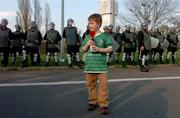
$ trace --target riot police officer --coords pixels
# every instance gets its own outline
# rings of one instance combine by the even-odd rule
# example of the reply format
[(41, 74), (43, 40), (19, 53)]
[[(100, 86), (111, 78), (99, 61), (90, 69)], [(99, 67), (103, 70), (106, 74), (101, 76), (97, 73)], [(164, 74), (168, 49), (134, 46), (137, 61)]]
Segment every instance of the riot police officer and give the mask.
[(116, 30), (115, 34), (116, 36), (115, 37), (117, 38), (115, 38), (118, 44), (119, 44), (119, 48), (118, 49), (115, 53), (115, 59), (116, 63), (119, 63), (119, 57), (121, 52), (122, 46), (122, 34), (120, 32), (121, 27), (120, 26), (116, 26)]
[(44, 37), (44, 41), (46, 42), (46, 66), (48, 66), (50, 61), (51, 53), (53, 53), (54, 57), (55, 65), (58, 65), (58, 53), (60, 49), (59, 44), (58, 46), (59, 42), (60, 40), (61, 42), (61, 37), (58, 31), (56, 30), (55, 29), (55, 25), (52, 21), (49, 25), (50, 28), (46, 33)]
[(157, 28), (155, 32), (153, 32), (153, 37), (157, 38), (159, 41), (158, 47), (154, 49), (153, 56), (153, 62), (156, 63), (157, 61), (158, 53), (160, 57), (159, 58), (161, 64), (164, 63), (164, 50), (161, 46), (161, 45), (163, 42), (165, 38), (163, 34), (160, 32), (158, 28)]
[(169, 45), (167, 55), (167, 63), (169, 63), (171, 53), (172, 55), (172, 63), (175, 63), (176, 55), (178, 41), (178, 37), (174, 28), (172, 28), (171, 27), (170, 32), (167, 36), (167, 40), (169, 41)]
[(15, 27), (16, 31), (13, 32), (13, 36), (11, 46), (12, 44), (12, 51), (11, 49), (12, 55), (12, 63), (13, 65), (16, 61), (16, 54), (18, 53), (21, 57), (21, 61), (23, 61), (22, 54), (22, 47), (24, 43), (24, 34), (21, 30), (21, 29), (20, 25), (16, 24)]
[(147, 63), (148, 59), (148, 53), (151, 49), (151, 40), (150, 35), (148, 31), (148, 24), (145, 23), (144, 25), (143, 23), (142, 30), (138, 32), (138, 40), (139, 52), (139, 56), (141, 60), (140, 67), (140, 71), (143, 72), (149, 72), (148, 65), (148, 61)]
[(6, 26), (8, 25), (8, 21), (7, 19), (3, 19), (1, 20), (0, 33), (0, 55), (3, 66), (7, 66), (8, 64), (9, 49), (10, 40), (11, 40), (13, 35), (11, 29), (10, 29)]
[(75, 61), (75, 58), (78, 65), (79, 67), (80, 65), (80, 53), (79, 55), (80, 41), (82, 39), (79, 39), (79, 36), (77, 32), (77, 29), (74, 25), (73, 27), (74, 20), (70, 18), (70, 19), (67, 20), (67, 27), (64, 28), (63, 33), (63, 38), (65, 38), (65, 41), (67, 46), (67, 50), (68, 66), (71, 67), (72, 67), (72, 61)]
[(127, 62), (134, 63), (134, 58), (133, 55), (134, 57), (133, 51), (134, 53), (133, 49), (136, 47), (136, 43), (134, 42), (136, 42), (136, 38), (134, 34), (130, 31), (131, 27), (130, 25), (126, 25), (126, 29), (122, 34), (122, 39), (124, 43), (124, 50), (122, 58), (122, 63), (124, 67), (125, 65), (125, 59)]
[[(33, 66), (36, 66), (38, 63), (38, 59), (40, 56), (39, 51), (39, 47), (41, 43), (42, 39), (42, 36), (36, 25), (36, 24), (33, 20), (30, 24), (30, 28), (27, 30), (25, 34), (26, 46), (27, 55), (29, 55), (30, 53), (31, 62)], [(27, 64), (27, 58), (25, 64), (26, 66)]]

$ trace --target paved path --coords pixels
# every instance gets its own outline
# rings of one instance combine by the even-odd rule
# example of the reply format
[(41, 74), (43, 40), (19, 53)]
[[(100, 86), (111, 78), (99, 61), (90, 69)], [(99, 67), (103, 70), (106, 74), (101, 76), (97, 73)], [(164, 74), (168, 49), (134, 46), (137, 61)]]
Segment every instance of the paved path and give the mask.
[(110, 105), (110, 114), (106, 116), (101, 115), (98, 109), (92, 112), (87, 112), (87, 90), (85, 84), (83, 71), (78, 69), (71, 69), (49, 70), (39, 70), (11, 71), (0, 71), (0, 118), (180, 118), (180, 68), (176, 66), (167, 65), (165, 66), (150, 66), (150, 73), (145, 73), (139, 72), (139, 68), (133, 67), (127, 69), (117, 68), (110, 68), (108, 75), (109, 79)]

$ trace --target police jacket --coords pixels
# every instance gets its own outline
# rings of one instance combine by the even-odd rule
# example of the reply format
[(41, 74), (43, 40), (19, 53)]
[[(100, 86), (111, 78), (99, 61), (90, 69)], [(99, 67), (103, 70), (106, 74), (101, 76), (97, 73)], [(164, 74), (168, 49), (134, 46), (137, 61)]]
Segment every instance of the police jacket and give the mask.
[(45, 35), (44, 38), (45, 41), (46, 39), (47, 43), (47, 48), (56, 48), (55, 44), (56, 46), (61, 39), (62, 39), (58, 31), (56, 30), (48, 30)]
[(79, 42), (80, 44), (80, 39), (78, 38), (80, 38), (77, 32), (77, 28), (72, 26), (73, 27), (65, 27), (63, 31), (63, 38), (65, 38), (67, 46), (68, 45), (78, 45)]
[(12, 45), (12, 47), (21, 47), (24, 43), (24, 33), (20, 31), (15, 31), (14, 33), (13, 31)]
[(35, 29), (34, 30), (30, 29), (29, 28), (27, 32), (26, 30), (25, 36), (26, 46), (33, 47), (39, 47), (41, 43), (42, 39), (42, 36), (39, 30)]
[(1, 25), (0, 27), (0, 48), (9, 47), (10, 41), (11, 39), (12, 41), (12, 36), (13, 36), (12, 32), (9, 28), (5, 27), (7, 28), (3, 28)]

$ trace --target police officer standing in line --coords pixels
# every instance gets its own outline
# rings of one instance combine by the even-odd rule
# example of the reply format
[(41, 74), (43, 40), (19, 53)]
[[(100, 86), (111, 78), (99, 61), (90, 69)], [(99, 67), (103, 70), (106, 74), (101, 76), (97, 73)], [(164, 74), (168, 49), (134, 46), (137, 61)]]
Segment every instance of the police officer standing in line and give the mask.
[(127, 24), (126, 29), (122, 34), (122, 39), (124, 43), (124, 50), (122, 58), (122, 63), (124, 67), (125, 65), (125, 61), (132, 63), (134, 62), (134, 57), (132, 56), (134, 56), (133, 52), (133, 48), (136, 47), (136, 46), (135, 42), (136, 38), (132, 32), (130, 31), (131, 27), (132, 26), (128, 25)]
[(60, 33), (56, 30), (55, 29), (55, 25), (52, 21), (49, 25), (50, 28), (46, 33), (44, 37), (44, 41), (46, 44), (46, 66), (50, 66), (49, 65), (51, 54), (52, 52), (54, 56), (54, 60), (56, 67), (58, 64), (58, 54), (60, 47), (58, 45), (62, 38), (61, 37)]
[[(114, 31), (113, 33), (113, 30), (114, 26), (110, 24), (107, 28), (108, 28), (107, 32), (108, 30), (107, 34), (108, 36), (116, 41), (117, 41), (116, 35)], [(110, 64), (113, 59), (114, 56), (113, 53), (108, 53), (106, 54), (110, 56), (109, 57), (108, 64)]]
[(136, 65), (135, 60), (135, 55), (137, 48), (138, 44), (137, 35), (136, 27), (134, 25), (132, 28), (132, 32), (134, 36), (134, 40), (132, 48), (132, 55), (131, 59), (134, 64)]
[(121, 27), (120, 26), (116, 26), (116, 30), (115, 34), (116, 36), (116, 40), (119, 45), (119, 47), (117, 51), (115, 53), (115, 60), (117, 64), (121, 61), (119, 61), (120, 52), (121, 54), (122, 42), (122, 36), (120, 32)]
[(172, 63), (175, 63), (176, 55), (178, 40), (178, 36), (177, 36), (175, 28), (171, 28), (170, 31), (171, 32), (167, 35), (167, 39), (169, 43), (169, 45), (167, 53), (167, 63), (169, 63), (171, 53), (172, 55)]
[[(39, 65), (38, 64), (38, 56), (40, 56), (39, 51), (39, 47), (41, 43), (42, 39), (42, 36), (40, 32), (37, 27), (36, 23), (33, 21), (30, 23), (30, 29), (27, 30), (25, 34), (26, 45), (27, 55), (29, 55), (30, 53), (31, 62), (33, 66)], [(27, 66), (27, 62), (28, 60), (26, 57), (25, 66)]]
[(24, 34), (21, 30), (21, 29), (20, 25), (16, 24), (15, 27), (16, 31), (14, 33), (13, 31), (12, 45), (12, 52), (11, 50), (12, 54), (12, 64), (15, 64), (16, 60), (16, 54), (18, 53), (21, 57), (21, 62), (23, 62), (22, 51), (22, 47), (24, 43)]
[(67, 27), (64, 28), (63, 33), (63, 38), (65, 38), (65, 41), (67, 46), (67, 50), (68, 66), (71, 67), (72, 67), (72, 61), (74, 61), (74, 56), (75, 56), (78, 66), (80, 66), (80, 53), (79, 55), (80, 41), (79, 36), (77, 32), (77, 28), (74, 26), (73, 25), (74, 22), (73, 19), (72, 20), (71, 18), (67, 20)]
[(103, 28), (105, 34), (106, 33), (107, 35), (108, 31), (108, 26), (105, 25)]
[(165, 38), (163, 34), (160, 32), (158, 28), (157, 28), (155, 32), (153, 32), (153, 37), (157, 38), (159, 41), (158, 47), (156, 48), (155, 49), (153, 55), (154, 55), (153, 58), (153, 63), (156, 63), (157, 61), (158, 53), (159, 55), (159, 59), (161, 64), (165, 63), (164, 62), (164, 50), (161, 46), (161, 45), (163, 42)]
[(4, 64), (2, 65), (6, 67), (8, 65), (8, 61), (9, 51), (10, 40), (12, 40), (13, 35), (11, 29), (10, 29), (6, 26), (8, 25), (8, 21), (7, 19), (3, 19), (1, 20), (0, 31), (0, 55), (2, 62), (0, 63)]
[[(109, 29), (108, 31), (108, 26), (106, 24), (103, 28), (104, 33), (108, 35)], [(109, 65), (110, 63), (110, 53), (107, 53), (106, 56), (106, 60)]]
[(144, 24), (141, 31), (138, 32), (138, 41), (139, 51), (139, 55), (141, 58), (140, 68), (141, 72), (149, 72), (148, 65), (148, 58), (147, 60), (148, 53), (151, 49), (151, 40), (150, 35), (148, 31), (148, 24)]

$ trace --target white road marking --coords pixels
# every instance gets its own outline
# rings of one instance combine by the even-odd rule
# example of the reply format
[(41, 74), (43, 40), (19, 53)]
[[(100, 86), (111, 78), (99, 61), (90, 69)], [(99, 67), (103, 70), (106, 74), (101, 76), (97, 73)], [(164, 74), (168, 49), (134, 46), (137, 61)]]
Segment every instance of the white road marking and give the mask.
[[(63, 85), (73, 85), (84, 84), (87, 82), (83, 81), (63, 81), (59, 82), (46, 82), (30, 83), (2, 83), (1, 82), (0, 87), (14, 87), (29, 86), (48, 86)], [(155, 77), (151, 78), (153, 77), (149, 78), (132, 78), (112, 79), (111, 79), (107, 81), (111, 83), (120, 82), (137, 81), (141, 81), (156, 80), (171, 80), (180, 79), (180, 75), (179, 77), (177, 76), (173, 77)]]

